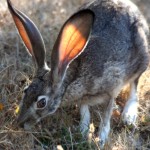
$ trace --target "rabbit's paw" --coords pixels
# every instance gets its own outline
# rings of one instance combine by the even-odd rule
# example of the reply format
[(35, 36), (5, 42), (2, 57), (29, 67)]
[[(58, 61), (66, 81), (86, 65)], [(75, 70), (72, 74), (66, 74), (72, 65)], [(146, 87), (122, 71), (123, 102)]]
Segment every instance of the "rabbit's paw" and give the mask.
[(80, 132), (83, 134), (87, 133), (89, 129), (89, 119), (87, 118), (83, 118), (85, 119), (81, 120), (80, 125)]
[(83, 137), (87, 138), (89, 132), (89, 128), (88, 125), (82, 124), (80, 124), (80, 131)]
[(107, 143), (109, 133), (110, 131), (110, 126), (108, 123), (106, 126), (102, 127), (99, 133), (100, 142), (99, 140), (100, 149), (103, 149), (105, 145), (106, 141)]
[(123, 111), (122, 115), (122, 119), (125, 124), (130, 125), (135, 125), (137, 116), (138, 105), (137, 101), (131, 101), (127, 102), (127, 103)]

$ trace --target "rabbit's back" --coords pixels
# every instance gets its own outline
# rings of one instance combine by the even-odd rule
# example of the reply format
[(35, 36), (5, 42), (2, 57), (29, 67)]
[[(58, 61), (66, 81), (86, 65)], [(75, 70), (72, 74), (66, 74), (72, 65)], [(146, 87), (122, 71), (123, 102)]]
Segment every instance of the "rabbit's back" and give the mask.
[[(77, 78), (83, 78), (80, 80), (85, 80), (84, 82), (86, 85), (88, 93), (89, 92), (98, 87), (97, 83), (102, 86), (97, 89), (102, 91), (101, 92), (113, 89), (117, 87), (121, 84), (125, 84), (129, 80), (135, 76), (138, 77), (146, 68), (148, 64), (148, 57), (147, 53), (148, 49), (146, 34), (148, 35), (148, 27), (146, 22), (144, 18), (136, 6), (127, 0), (128, 1), (118, 0), (97, 0), (89, 4), (84, 5), (81, 9), (90, 9), (94, 12), (95, 16), (95, 20), (94, 25), (92, 31), (91, 37), (87, 46), (84, 51), (74, 62), (71, 66), (78, 63), (78, 73), (76, 73)], [(68, 70), (72, 70), (72, 66), (71, 68)]]
[[(128, 27), (129, 28), (136, 22), (140, 22), (141, 27), (142, 25), (147, 35), (148, 30), (148, 26), (144, 18), (139, 10), (135, 4), (128, 0), (96, 0), (94, 1), (86, 4), (79, 9), (89, 9), (93, 11), (95, 15), (95, 23), (93, 29), (93, 34), (96, 35), (100, 35), (101, 37), (101, 31), (102, 31), (109, 26), (110, 28), (110, 25), (113, 29), (114, 30), (115, 28), (120, 31), (122, 30), (123, 33), (128, 31)], [(111, 28), (110, 30), (112, 30)]]

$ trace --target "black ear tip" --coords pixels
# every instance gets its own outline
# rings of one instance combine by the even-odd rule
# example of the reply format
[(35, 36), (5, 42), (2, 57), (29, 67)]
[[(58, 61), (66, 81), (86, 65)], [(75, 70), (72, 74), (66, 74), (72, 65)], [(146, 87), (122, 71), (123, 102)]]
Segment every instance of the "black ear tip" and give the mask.
[(7, 0), (7, 2), (8, 8), (11, 14), (14, 15), (14, 14), (17, 15), (16, 9), (13, 5), (11, 1), (12, 0)]
[(7, 0), (7, 4), (9, 9), (12, 11), (13, 11), (12, 2), (9, 0)]
[(8, 0), (7, 1), (8, 6), (11, 6), (11, 2), (12, 1)]

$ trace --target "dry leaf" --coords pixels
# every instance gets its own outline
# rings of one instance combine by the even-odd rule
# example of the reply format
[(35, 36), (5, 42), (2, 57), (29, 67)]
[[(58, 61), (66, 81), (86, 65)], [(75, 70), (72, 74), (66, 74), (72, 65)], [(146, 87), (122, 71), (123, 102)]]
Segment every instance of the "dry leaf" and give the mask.
[(15, 111), (16, 114), (18, 114), (19, 110), (19, 105), (17, 105)]
[(0, 104), (0, 110), (1, 112), (4, 108), (4, 106), (1, 102)]

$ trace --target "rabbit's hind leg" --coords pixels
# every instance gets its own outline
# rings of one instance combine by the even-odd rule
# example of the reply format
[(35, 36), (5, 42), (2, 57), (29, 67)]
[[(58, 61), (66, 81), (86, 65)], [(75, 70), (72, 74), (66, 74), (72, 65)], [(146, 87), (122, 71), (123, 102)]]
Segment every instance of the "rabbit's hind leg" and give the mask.
[(128, 100), (125, 105), (124, 109), (122, 113), (122, 119), (125, 124), (130, 125), (135, 125), (138, 112), (138, 105), (137, 90), (137, 81), (133, 81), (135, 82), (130, 83), (130, 91)]

